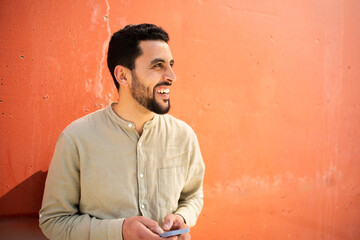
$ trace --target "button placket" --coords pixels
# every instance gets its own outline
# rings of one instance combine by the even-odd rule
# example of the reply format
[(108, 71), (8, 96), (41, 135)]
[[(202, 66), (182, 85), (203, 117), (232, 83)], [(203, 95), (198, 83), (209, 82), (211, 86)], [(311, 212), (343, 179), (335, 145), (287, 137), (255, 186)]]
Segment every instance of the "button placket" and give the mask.
[(145, 216), (146, 206), (146, 194), (145, 181), (144, 177), (145, 177), (144, 171), (145, 165), (145, 157), (144, 150), (142, 147), (143, 145), (141, 141), (139, 141), (137, 145), (138, 146), (137, 151), (138, 161), (137, 159), (138, 165), (137, 171), (138, 173), (138, 184), (139, 198), (138, 200), (141, 213)]
[(139, 138), (138, 141), (137, 145), (138, 163), (138, 167), (137, 171), (138, 177), (139, 196), (139, 200), (138, 200), (140, 212), (141, 212), (143, 216), (147, 216), (147, 206), (148, 202), (146, 198), (147, 194), (146, 179), (147, 176), (146, 171), (147, 157), (146, 150), (146, 146), (145, 142), (149, 133), (150, 129), (146, 123), (143, 129), (143, 132)]

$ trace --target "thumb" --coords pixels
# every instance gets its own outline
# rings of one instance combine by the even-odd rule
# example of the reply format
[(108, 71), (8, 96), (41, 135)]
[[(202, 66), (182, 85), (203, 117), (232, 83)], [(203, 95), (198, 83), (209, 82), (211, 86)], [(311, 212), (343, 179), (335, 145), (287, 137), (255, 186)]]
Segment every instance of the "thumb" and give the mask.
[(156, 221), (146, 218), (141, 218), (141, 220), (139, 220), (142, 224), (153, 232), (153, 233), (160, 234), (164, 232), (161, 227), (160, 227)]
[(164, 220), (163, 229), (166, 231), (170, 230), (173, 225), (174, 219), (173, 220), (174, 216), (171, 214), (170, 214), (166, 216)]

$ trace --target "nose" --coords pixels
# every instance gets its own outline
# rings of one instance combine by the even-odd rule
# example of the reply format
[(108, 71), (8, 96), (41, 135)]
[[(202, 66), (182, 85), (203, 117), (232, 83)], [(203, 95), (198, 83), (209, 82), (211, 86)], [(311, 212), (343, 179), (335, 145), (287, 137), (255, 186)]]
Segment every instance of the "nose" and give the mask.
[(171, 66), (170, 65), (167, 69), (167, 70), (164, 76), (165, 80), (171, 82), (175, 82), (176, 80), (176, 76)]

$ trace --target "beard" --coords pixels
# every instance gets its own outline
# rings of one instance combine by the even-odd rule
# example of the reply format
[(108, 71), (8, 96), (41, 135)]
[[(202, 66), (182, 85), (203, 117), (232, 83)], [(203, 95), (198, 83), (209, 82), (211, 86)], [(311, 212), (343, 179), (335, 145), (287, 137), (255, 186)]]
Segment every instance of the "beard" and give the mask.
[(139, 104), (143, 106), (150, 111), (155, 113), (158, 114), (165, 114), (169, 112), (170, 108), (170, 99), (163, 99), (159, 101), (163, 101), (164, 105), (156, 101), (155, 94), (155, 88), (162, 85), (170, 85), (170, 84), (166, 82), (155, 85), (153, 89), (152, 90), (148, 87), (144, 86), (139, 80), (135, 71), (131, 71), (132, 76), (132, 80), (131, 91), (132, 96)]

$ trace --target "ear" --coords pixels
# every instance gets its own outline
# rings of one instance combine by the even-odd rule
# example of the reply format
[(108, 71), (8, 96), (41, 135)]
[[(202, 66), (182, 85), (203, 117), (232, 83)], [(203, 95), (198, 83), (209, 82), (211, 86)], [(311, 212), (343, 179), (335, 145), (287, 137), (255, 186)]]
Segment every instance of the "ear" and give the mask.
[(128, 81), (127, 76), (129, 76), (130, 72), (131, 71), (127, 68), (121, 65), (117, 65), (114, 70), (114, 75), (118, 83), (123, 86), (127, 86), (129, 85)]

